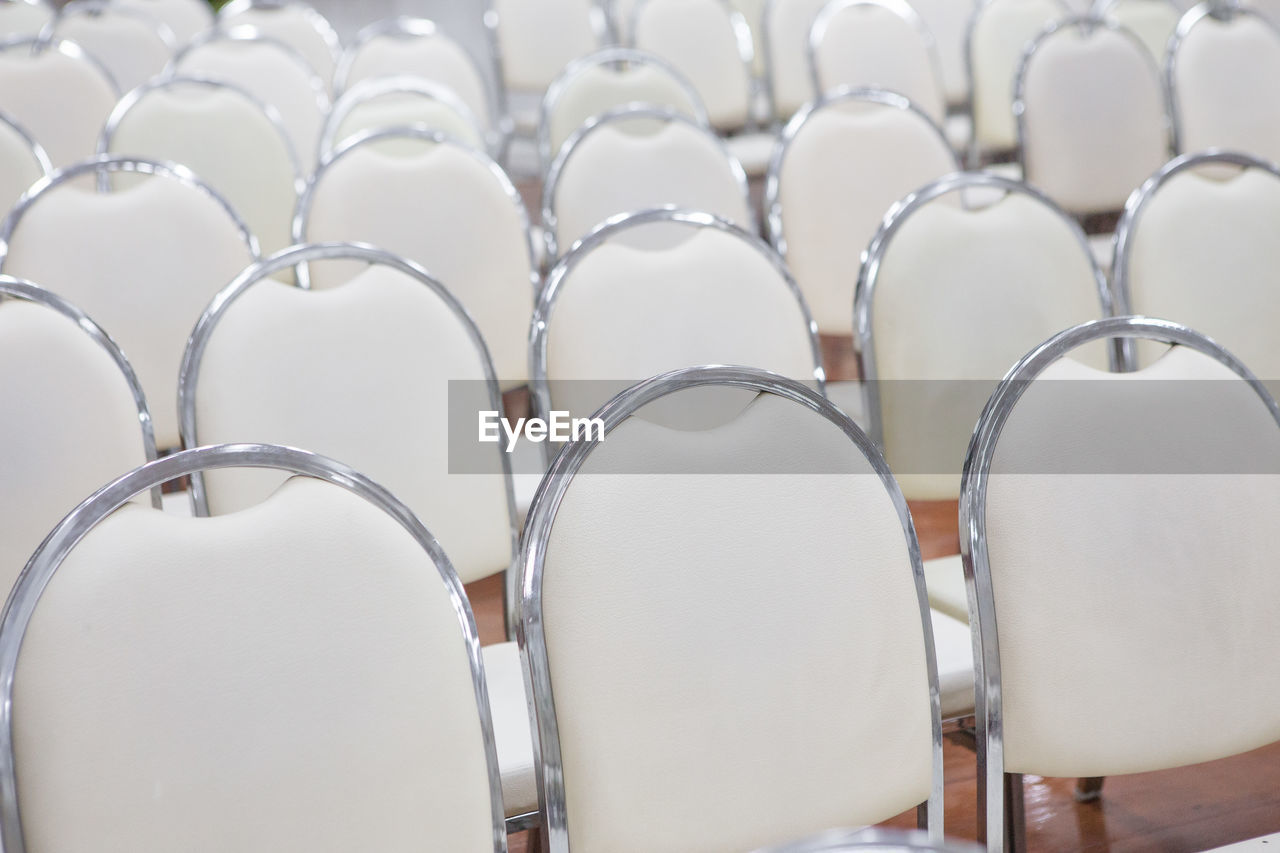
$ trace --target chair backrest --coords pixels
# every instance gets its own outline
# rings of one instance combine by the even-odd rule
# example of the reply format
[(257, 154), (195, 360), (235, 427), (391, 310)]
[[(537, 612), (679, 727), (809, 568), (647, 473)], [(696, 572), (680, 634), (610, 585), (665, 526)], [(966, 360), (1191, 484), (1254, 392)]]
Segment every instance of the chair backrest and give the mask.
[(63, 166), (93, 154), (101, 128), (115, 105), (119, 95), (116, 85), (105, 68), (74, 43), (64, 40), (41, 44), (34, 37), (0, 44), (0, 105), (43, 146), (55, 166)]
[(202, 32), (211, 28), (214, 22), (214, 16), (209, 4), (200, 0), (113, 0), (113, 6), (134, 9), (146, 13), (167, 26), (174, 34), (179, 45), (185, 44)]
[(973, 126), (970, 167), (976, 166), (978, 158), (985, 152), (1000, 152), (1013, 149), (1017, 143), (1015, 121), (1012, 108), (1013, 90), (1017, 66), (1026, 49), (1045, 28), (1058, 19), (1071, 16), (1063, 0), (984, 0), (972, 13), (966, 38), (966, 51), (971, 97)]
[(762, 26), (762, 44), (765, 60), (765, 77), (776, 119), (786, 121), (805, 104), (813, 100), (817, 95), (807, 60), (807, 47), (812, 24), (828, 0), (766, 0)]
[[(730, 4), (736, 11), (740, 13), (749, 30), (753, 47), (753, 55), (752, 72), (759, 80), (763, 81), (765, 71), (762, 47), (762, 30), (763, 19), (766, 0), (730, 0)], [(619, 39), (623, 40), (620, 33)]]
[(124, 96), (106, 121), (98, 145), (99, 153), (182, 163), (219, 191), (244, 219), (268, 253), (290, 245), (290, 224), (302, 183), (301, 165), (281, 117), (273, 108), (240, 87), (211, 78), (195, 77), (170, 77), (147, 83)]
[[(549, 850), (600, 849), (615, 851), (750, 849), (845, 823), (873, 823), (926, 802), (931, 833), (942, 837), (940, 721), (932, 638), (918, 544), (904, 499), (879, 452), (856, 425), (816, 392), (774, 374), (734, 367), (700, 367), (664, 374), (626, 390), (601, 411), (605, 441), (570, 443), (556, 460), (531, 508), (522, 553), (522, 644), (527, 653), (541, 771), (540, 790)], [(734, 420), (710, 430), (676, 430), (645, 419), (644, 410), (676, 394), (710, 394), (729, 388), (754, 397)], [(803, 566), (803, 583), (788, 567)], [(644, 833), (632, 822), (644, 813)]]
[(771, 241), (788, 263), (823, 333), (848, 335), (857, 267), (862, 255), (890, 207), (913, 190), (961, 168), (941, 129), (910, 101), (897, 94), (875, 90), (844, 89), (830, 92), (795, 115), (785, 128), (770, 165), (764, 194)]
[(56, 13), (55, 8), (45, 0), (13, 0), (0, 3), (0, 41), (17, 38), (29, 38), (37, 36)]
[(246, 24), (265, 34), (290, 44), (304, 56), (326, 83), (330, 83), (341, 54), (340, 40), (332, 25), (308, 3), (297, 0), (232, 0), (220, 8), (217, 17), (217, 25), (225, 29)]
[[(319, 144), (319, 155), (323, 159), (346, 140), (362, 132), (410, 126), (418, 126), (441, 132), (482, 151), (490, 151), (482, 121), (453, 90), (443, 85), (415, 76), (370, 77), (355, 84), (340, 95), (325, 120)], [(392, 140), (381, 143), (379, 147), (388, 150), (405, 149), (405, 145)], [(415, 150), (411, 143), (407, 150)]]
[[(585, 417), (630, 383), (670, 370), (705, 364), (727, 364), (757, 367), (821, 387), (824, 378), (815, 327), (804, 300), (780, 257), (761, 240), (725, 220), (703, 212), (652, 210), (616, 218), (584, 239), (552, 268), (534, 309), (529, 356), (535, 409), (544, 413), (560, 410)], [(680, 241), (657, 248), (637, 248), (637, 232), (657, 228), (678, 234)]]
[[(26, 567), (1, 624), (0, 803), (6, 852), (70, 847), (148, 853), (209, 846), (229, 850), (448, 850), (502, 853), (507, 847), (487, 690), (475, 624), (460, 583), (441, 547), (404, 504), (352, 468), (304, 451), (255, 444), (185, 451), (139, 468), (102, 488), (65, 518)], [(268, 467), (298, 475), (253, 509), (217, 520), (184, 518), (125, 503), (136, 494), (174, 478), (218, 467)]]
[[(1023, 353), (1056, 330), (1112, 314), (1111, 292), (1078, 224), (1045, 196), (1024, 184), (982, 172), (948, 176), (908, 196), (895, 207), (872, 242), (858, 282), (854, 307), (854, 341), (864, 381), (869, 432), (881, 445), (909, 498), (954, 499), (959, 493), (960, 469), (969, 436), (990, 390)], [(1107, 352), (1089, 352), (1098, 367), (1108, 366)], [(978, 196), (998, 195), (994, 202), (968, 207)]]
[(1170, 115), (1174, 126), (1176, 152), (1188, 153), (1217, 148), (1246, 152), (1275, 162), (1280, 160), (1280, 106), (1280, 53), (1280, 31), (1275, 23), (1249, 7), (1204, 3), (1189, 10), (1180, 20), (1168, 52), (1165, 66)]
[(911, 0), (911, 6), (921, 17), (935, 39), (948, 105), (954, 107), (967, 107), (969, 93), (965, 62), (965, 39), (969, 20), (977, 6), (977, 0)]
[[(962, 549), (976, 635), (978, 745), (984, 773), (988, 849), (1001, 849), (1003, 774), (1024, 772), (1053, 776), (1109, 776), (1192, 764), (1246, 751), (1280, 738), (1280, 673), (1273, 603), (1280, 585), (1266, 531), (1280, 509), (1280, 408), (1244, 365), (1206, 337), (1167, 321), (1124, 317), (1073, 327), (1038, 346), (1013, 369), (988, 403), (970, 446), (961, 509)], [(1149, 338), (1176, 345), (1160, 360), (1138, 373), (1104, 374), (1075, 361), (1080, 347), (1114, 337)]]
[(873, 827), (853, 830), (831, 830), (809, 838), (768, 848), (756, 853), (979, 853), (983, 848), (969, 842), (951, 838), (940, 840), (932, 838), (926, 833), (918, 831), (904, 832)]
[(334, 90), (341, 93), (360, 81), (376, 77), (414, 76), (446, 86), (466, 105), (485, 130), (495, 129), (498, 125), (495, 100), (491, 97), (484, 75), (476, 61), (460, 43), (438, 28), (433, 21), (420, 18), (399, 17), (381, 20), (364, 27), (346, 48), (334, 76)]
[(122, 91), (132, 90), (161, 72), (169, 62), (177, 45), (176, 37), (167, 25), (136, 9), (118, 6), (111, 0), (72, 0), (60, 9), (58, 16), (44, 29), (43, 37), (67, 39), (79, 45), (107, 68)]
[(843, 86), (890, 90), (908, 98), (938, 124), (946, 120), (947, 100), (935, 39), (922, 19), (904, 0), (831, 0), (816, 17), (810, 31), (807, 56), (816, 92), (822, 93)]
[[(37, 282), (82, 308), (111, 331), (132, 362), (152, 404), (157, 442), (162, 449), (178, 446), (177, 414), (167, 401), (175, 400), (179, 362), (189, 333), (209, 299), (259, 254), (256, 240), (223, 199), (183, 166), (122, 158), (93, 158), (59, 171), (34, 186), (0, 226), (0, 271)], [(148, 176), (136, 186), (97, 193), (78, 185), (76, 179), (105, 173), (130, 172)]]
[(707, 211), (754, 231), (754, 221), (745, 171), (720, 138), (694, 120), (670, 109), (625, 106), (594, 117), (564, 143), (552, 164), (543, 186), (542, 223), (549, 263), (608, 218), (620, 214), (667, 206)]
[[(410, 127), (360, 134), (347, 141), (321, 163), (300, 200), (294, 223), (294, 242), (346, 241), (371, 243), (420, 264), (453, 293), (480, 327), (504, 390), (524, 384), (527, 377), (527, 339), (529, 314), (538, 281), (527, 215), (517, 190), (499, 166), (482, 152), (434, 132)], [(336, 263), (318, 267), (309, 279), (318, 287), (331, 287), (354, 274), (353, 266)], [(388, 140), (419, 143), (417, 155), (381, 152), (376, 144)]]
[(1174, 0), (1101, 0), (1096, 9), (1096, 14), (1114, 21), (1137, 35), (1147, 48), (1159, 67), (1163, 69), (1168, 44), (1175, 31), (1182, 12)]
[(7, 211), (32, 184), (52, 172), (52, 166), (46, 152), (16, 120), (0, 110), (0, 209)]
[(1024, 180), (1042, 190), (1070, 212), (1081, 215), (1120, 211), (1130, 193), (1169, 158), (1170, 138), (1160, 71), (1139, 38), (1111, 19), (1077, 18), (1055, 23), (1035, 40), (1021, 59), (1015, 79), (1014, 111), (1017, 119), (1018, 146)]
[[(1127, 312), (1173, 319), (1207, 335), (1229, 349), (1265, 380), (1280, 378), (1280, 350), (1271, 320), (1280, 301), (1275, 272), (1280, 268), (1280, 247), (1273, 238), (1274, 223), (1280, 220), (1280, 166), (1241, 153), (1219, 152), (1178, 157), (1161, 169), (1133, 195), (1118, 226), (1113, 278), (1117, 298)], [(1145, 348), (1138, 350), (1148, 360), (1156, 355)]]
[(0, 361), (8, 367), (0, 376), (0, 403), (6, 415), (0, 419), (0, 559), (0, 589), (6, 596), (24, 565), (49, 530), (90, 491), (157, 455), (147, 402), (131, 366), (113, 340), (84, 313), (60, 297), (28, 282), (5, 275), (0, 276)]
[(743, 16), (725, 0), (639, 0), (634, 8), (629, 45), (661, 57), (682, 73), (698, 93), (705, 107), (710, 124), (720, 131), (732, 131), (751, 126), (755, 120), (752, 112), (754, 92), (753, 73), (754, 51), (749, 28)]
[(641, 104), (671, 109), (682, 113), (705, 126), (709, 126), (705, 108), (697, 92), (682, 74), (660, 57), (634, 49), (611, 47), (571, 62), (548, 88), (541, 104), (538, 137), (540, 164), (544, 175), (563, 145), (576, 130), (592, 118), (609, 110), (631, 104)]
[(188, 43), (174, 58), (167, 72), (170, 76), (196, 76), (228, 83), (250, 93), (261, 102), (274, 108), (288, 133), (301, 166), (308, 174), (316, 163), (321, 126), (332, 108), (326, 83), (295, 48), (278, 39), (260, 34), (251, 27), (236, 27), (229, 30), (211, 29)]
[[(390, 490), (436, 533), (464, 584), (505, 571), (515, 563), (516, 526), (508, 455), (496, 444), (485, 468), (453, 473), (449, 428), (463, 420), (454, 408), (473, 401), (475, 411), (501, 411), (501, 399), (492, 364), (480, 333), (456, 299), (419, 266), (380, 250), (346, 243), (294, 247), (249, 267), (215, 297), (195, 328), (183, 358), (177, 392), (184, 447), (248, 441), (302, 447), (348, 462)], [(241, 510), (267, 498), (284, 478), (278, 472), (212, 473), (191, 478), (196, 515), (221, 515)], [(307, 291), (269, 278), (302, 262), (334, 259), (358, 260), (371, 265), (352, 280), (329, 290)]]
[(604, 46), (610, 39), (607, 15), (599, 0), (486, 0), (487, 6), (484, 18), (497, 70), (496, 74), (504, 89), (503, 100), (507, 90), (541, 94), (567, 64)]

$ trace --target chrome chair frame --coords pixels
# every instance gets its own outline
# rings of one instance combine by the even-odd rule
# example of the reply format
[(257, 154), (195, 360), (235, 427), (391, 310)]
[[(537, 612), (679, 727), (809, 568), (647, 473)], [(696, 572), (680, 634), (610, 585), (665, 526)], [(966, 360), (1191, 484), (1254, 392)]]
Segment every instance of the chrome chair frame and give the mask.
[(179, 45), (177, 37), (169, 25), (135, 8), (116, 5), (109, 0), (69, 0), (49, 22), (37, 37), (46, 41), (54, 39), (58, 25), (67, 17), (78, 16), (99, 17), (105, 12), (135, 19), (151, 27), (172, 53)]
[[(935, 840), (942, 837), (943, 774), (940, 705), (932, 627), (918, 540), (906, 501), (878, 448), (856, 424), (818, 392), (792, 380), (764, 370), (726, 366), (702, 366), (676, 370), (647, 379), (618, 394), (594, 414), (604, 422), (604, 439), (620, 424), (644, 406), (667, 395), (687, 389), (709, 386), (740, 388), (775, 395), (798, 404), (838, 426), (873, 467), (896, 507), (906, 540), (920, 607), (932, 709), (933, 778), (929, 800), (918, 808), (918, 821)], [(548, 848), (553, 853), (567, 853), (570, 845), (559, 735), (543, 621), (542, 590), (547, 543), (559, 508), (572, 480), (597, 445), (591, 441), (572, 441), (554, 458), (530, 508), (521, 553), (521, 620), (518, 633), (535, 722), (533, 739), (539, 798)]]
[(930, 838), (927, 833), (916, 831), (904, 832), (874, 827), (854, 830), (832, 830), (807, 839), (761, 850), (755, 853), (981, 853), (982, 848), (968, 842), (947, 838), (939, 840)]
[(343, 464), (303, 450), (270, 445), (244, 444), (205, 447), (182, 451), (147, 464), (103, 487), (77, 507), (56, 527), (22, 571), (0, 619), (0, 840), (5, 853), (25, 853), (13, 749), (13, 691), (15, 672), (24, 635), (43, 591), (70, 552), (99, 522), (140, 493), (182, 476), (193, 476), (205, 470), (236, 467), (268, 468), (311, 477), (340, 487), (362, 498), (395, 520), (410, 534), (435, 565), (446, 587), (465, 640), (488, 769), (494, 852), (505, 853), (507, 844), (502, 794), (488, 693), (474, 618), (461, 584), (441, 546), (410, 510), (382, 487)]
[[(228, 29), (227, 23), (234, 16), (253, 9), (271, 9), (296, 8), (304, 15), (326, 44), (335, 66), (340, 61), (342, 48), (340, 38), (330, 22), (309, 4), (298, 0), (230, 0), (216, 12), (215, 28)], [(312, 69), (323, 78), (320, 69)]]
[(1211, 339), (1171, 321), (1123, 315), (1085, 323), (1059, 333), (1027, 354), (1009, 371), (988, 401), (971, 440), (963, 471), (960, 504), (960, 545), (971, 612), (970, 622), (974, 637), (976, 677), (976, 740), (978, 747), (978, 828), (990, 853), (1005, 851), (1005, 784), (1001, 668), (997, 620), (987, 544), (985, 508), (990, 470), (1002, 429), (1028, 385), (1052, 363), (1084, 344), (1109, 338), (1146, 339), (1187, 346), (1211, 357), (1248, 382), (1280, 426), (1280, 408), (1264, 386), (1242, 363)]
[(456, 112), (475, 128), (478, 137), (484, 140), (486, 153), (495, 153), (501, 148), (501, 142), (484, 124), (452, 89), (442, 84), (413, 75), (399, 75), (368, 78), (358, 82), (338, 96), (324, 122), (319, 143), (318, 157), (323, 160), (334, 148), (339, 127), (352, 111), (368, 102), (387, 95), (396, 94), (416, 95), (445, 105)]
[(30, 151), (44, 178), (48, 176), (55, 170), (46, 151), (24, 126), (8, 113), (0, 108), (0, 124), (5, 125), (18, 135)]

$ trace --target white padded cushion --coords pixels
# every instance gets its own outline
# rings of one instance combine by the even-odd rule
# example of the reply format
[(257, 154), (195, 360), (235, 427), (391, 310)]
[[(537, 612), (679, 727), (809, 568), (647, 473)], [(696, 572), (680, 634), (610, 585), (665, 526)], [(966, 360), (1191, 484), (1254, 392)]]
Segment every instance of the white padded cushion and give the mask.
[(151, 177), (128, 189), (102, 194), (65, 184), (40, 197), (17, 224), (3, 272), (38, 282), (74, 303), (107, 329), (128, 356), (148, 396), (160, 448), (179, 445), (175, 402), (178, 370), (187, 338), (208, 302), (253, 259), (238, 229), (219, 204), (203, 192), (165, 177)]
[[(475, 118), (465, 114), (451, 103), (423, 94), (411, 92), (395, 92), (365, 99), (352, 106), (342, 105), (344, 112), (332, 137), (333, 148), (362, 131), (421, 125), (429, 129), (441, 131), (478, 150), (484, 150), (485, 145), (482, 128), (477, 126)], [(423, 143), (413, 139), (384, 139), (370, 144), (381, 151), (395, 153), (418, 153)]]
[(966, 33), (970, 17), (977, 5), (969, 0), (912, 0), (910, 5), (922, 18), (935, 39), (942, 72), (947, 101), (953, 104), (963, 104), (968, 96), (968, 80), (964, 52)]
[[(877, 822), (927, 799), (931, 773), (929, 707), (919, 606), (899, 518), (881, 482), (838, 428), (792, 402), (765, 395), (731, 423), (710, 431), (680, 432), (633, 417), (612, 432), (568, 488), (547, 544), (542, 611), (564, 770), (569, 836), (575, 849), (628, 851), (739, 849), (801, 837), (831, 825)], [(643, 474), (648, 461), (672, 470), (732, 470), (744, 460), (753, 473)]]
[(1167, 0), (1116, 0), (1107, 11), (1107, 16), (1134, 32), (1142, 41), (1162, 69), (1169, 40), (1175, 30), (1181, 13), (1175, 5)]
[(423, 78), (451, 89), (486, 127), (490, 118), (490, 109), (485, 82), (473, 60), (456, 40), (438, 32), (435, 36), (402, 37), (384, 36), (372, 39), (361, 45), (351, 63), (346, 83), (347, 90), (359, 81), (375, 77), (405, 75)]
[(735, 130), (747, 124), (750, 111), (750, 71), (742, 60), (730, 15), (730, 7), (720, 0), (645, 0), (639, 7), (633, 37), (634, 46), (662, 57), (679, 70), (698, 92), (705, 106), (712, 126), (720, 130)]
[(597, 49), (598, 39), (592, 23), (594, 0), (494, 0), (493, 6), (498, 18), (497, 39), (505, 82), (511, 89), (541, 93), (570, 61)]
[[(1280, 672), (1275, 665), (1275, 600), (1280, 594), (1280, 578), (1266, 533), (1280, 509), (1280, 430), (1253, 390), (1208, 356), (1178, 347), (1142, 373), (1104, 374), (1067, 360), (1056, 363), (1029, 388), (1007, 422), (996, 451), (986, 507), (987, 531), (998, 624), (1003, 686), (1005, 771), (1060, 776), (1102, 776), (1181, 766), (1241, 752), (1280, 739)], [(1206, 424), (1258, 454), (1258, 474), (1185, 474), (1188, 442), (1203, 439)], [(1092, 471), (1096, 461), (1132, 452), (1138, 442), (1147, 461), (1167, 460), (1169, 473), (1038, 473), (1051, 460), (1054, 471)], [(1205, 397), (1188, 389), (1196, 379), (1215, 379), (1215, 412), (1185, 410)], [(1126, 406), (1102, 391), (1108, 383), (1139, 383)], [(1067, 394), (1051, 389), (1060, 378), (1089, 380), (1083, 391)]]
[[(1090, 257), (1066, 219), (1034, 198), (1020, 193), (968, 212), (953, 204), (954, 194), (918, 209), (899, 228), (883, 257), (875, 289), (872, 321), (877, 369), (880, 387), (885, 452), (909, 498), (952, 499), (958, 497), (961, 468), (973, 427), (996, 382), (1026, 353), (1058, 331), (1103, 315)], [(1101, 345), (1088, 351), (1100, 367), (1106, 363)], [(989, 387), (975, 381), (955, 382), (945, 380), (987, 380)], [(928, 382), (896, 382), (891, 380), (935, 380)]]
[(302, 54), (327, 84), (331, 81), (336, 62), (332, 49), (321, 30), (317, 28), (313, 17), (317, 14), (308, 4), (290, 3), (280, 7), (260, 6), (245, 9), (234, 15), (220, 18), (218, 24), (227, 29), (238, 26), (247, 26), (257, 29), (260, 33), (280, 40), (293, 47)]
[(87, 14), (82, 13), (60, 18), (54, 36), (74, 41), (106, 67), (122, 91), (129, 91), (163, 70), (172, 56), (171, 49), (154, 23), (133, 15), (115, 13), (109, 8), (100, 13)]
[(847, 6), (828, 20), (814, 58), (821, 90), (828, 91), (841, 85), (887, 89), (908, 97), (937, 123), (944, 122), (946, 114), (946, 96), (941, 86), (941, 72), (936, 63), (936, 56), (929, 43), (913, 22), (899, 15), (894, 9), (873, 5)]
[(0, 40), (12, 38), (37, 36), (54, 15), (53, 7), (47, 2), (24, 2), (12, 2), (0, 3)]
[(0, 120), (0, 208), (7, 212), (25, 191), (32, 184), (45, 174), (28, 141), (6, 122)]
[(969, 619), (967, 591), (964, 575), (962, 557), (958, 554), (950, 556), (923, 561), (930, 604), (934, 610), (967, 624)]
[(148, 92), (122, 117), (110, 142), (110, 153), (171, 161), (186, 165), (224, 197), (257, 237), (263, 254), (270, 254), (291, 244), (290, 226), (297, 199), (295, 166), (287, 137), (252, 100), (233, 90), (212, 90), (202, 86), (182, 84)]
[[(258, 282), (229, 308), (211, 335), (201, 367), (196, 401), (198, 437), (201, 444), (252, 442), (302, 447), (345, 462), (380, 483), (407, 504), (440, 541), (461, 577), (466, 583), (505, 570), (511, 559), (511, 537), (505, 486), (494, 445), (491, 472), (450, 474), (449, 423), (450, 380), (471, 380), (475, 392), (455, 399), (482, 399), (484, 361), (459, 317), (426, 286), (390, 268), (374, 266), (339, 288), (306, 291), (275, 281)], [(227, 471), (206, 474), (211, 512), (224, 514), (265, 499), (283, 476), (273, 471)]]
[(249, 41), (229, 39), (217, 39), (200, 45), (185, 53), (177, 64), (177, 74), (205, 76), (241, 87), (263, 102), (275, 108), (288, 131), (301, 164), (308, 171), (314, 166), (323, 116), (310, 67), (297, 56), (268, 41)]
[[(28, 48), (21, 47), (0, 52), (0, 105), (44, 147), (56, 168), (95, 154), (99, 133), (118, 98), (110, 80), (89, 60), (67, 56), (54, 50), (47, 50), (33, 56)], [(57, 109), (49, 109), (53, 103), (59, 104)]]
[(1180, 145), (1182, 151), (1191, 152), (1216, 147), (1244, 151), (1272, 161), (1280, 160), (1280, 110), (1259, 108), (1260, 104), (1280, 103), (1280, 36), (1261, 19), (1243, 16), (1225, 23), (1206, 17), (1192, 28), (1179, 47), (1173, 83), (1181, 128)]
[(777, 139), (773, 132), (767, 130), (754, 133), (739, 133), (725, 139), (726, 146), (734, 158), (738, 160), (748, 178), (764, 177), (768, 169)]
[(633, 122), (621, 120), (601, 125), (579, 140), (567, 156), (552, 198), (560, 254), (610, 216), (668, 205), (715, 213), (739, 225), (750, 227), (751, 213), (741, 180), (720, 142), (706, 130), (674, 120), (655, 130), (627, 127)]
[(878, 104), (837, 101), (834, 106), (813, 112), (795, 134), (780, 168), (778, 199), (782, 209), (783, 234), (787, 245), (787, 260), (823, 333), (850, 335), (854, 292), (861, 257), (891, 206), (912, 191), (959, 168), (956, 158), (934, 126), (916, 113)]
[[(503, 387), (521, 386), (527, 378), (527, 336), (533, 296), (530, 250), (523, 211), (484, 162), (452, 145), (429, 145), (417, 156), (394, 156), (362, 146), (332, 164), (315, 187), (305, 239), (315, 242), (341, 240), (371, 243), (419, 262), (452, 292), (480, 327)], [(326, 264), (312, 267), (315, 286), (332, 286), (353, 274), (348, 265)]]
[(1047, 25), (1063, 16), (1065, 8), (1056, 0), (993, 0), (981, 6), (973, 27), (970, 48), (973, 73), (974, 134), (983, 149), (999, 150), (1013, 148), (1017, 142), (1012, 107), (1014, 76), (1023, 52)]
[(481, 649), (489, 695), (499, 767), (501, 772), (504, 806), (508, 817), (535, 812), (538, 808), (537, 786), (532, 742), (530, 714), (519, 649), (515, 641), (486, 646)]
[(942, 720), (973, 715), (975, 708), (975, 674), (972, 638), (967, 622), (958, 620), (932, 609), (930, 613), (934, 636), (935, 654), (938, 674)]
[[(1280, 307), (1277, 273), (1280, 269), (1280, 248), (1274, 238), (1274, 224), (1280, 220), (1280, 179), (1265, 170), (1248, 169), (1227, 177), (1185, 171), (1170, 178), (1146, 203), (1131, 233), (1128, 278), (1132, 309), (1137, 313), (1173, 319), (1216, 339), (1263, 379), (1280, 379), (1280, 346), (1275, 333), (1274, 314)], [(1141, 351), (1148, 361), (1157, 352), (1147, 347)]]
[(70, 319), (41, 305), (6, 298), (0, 305), (0, 362), (8, 367), (0, 373), (0, 405), (6, 414), (0, 421), (0, 587), (6, 595), (29, 556), (62, 517), (96, 489), (146, 461), (138, 412), (129, 385), (110, 355)]
[(547, 374), (551, 380), (580, 379), (608, 380), (618, 386), (602, 382), (565, 383), (557, 389), (556, 406), (583, 416), (593, 412), (615, 392), (635, 382), (672, 369), (709, 364), (761, 367), (798, 380), (812, 381), (815, 365), (808, 328), (799, 303), (781, 275), (762, 252), (735, 235), (706, 227), (671, 249), (646, 250), (609, 241), (583, 257), (563, 281), (547, 324)]
[(807, 59), (807, 47), (811, 24), (828, 0), (772, 0), (767, 9), (768, 14), (765, 22), (771, 54), (772, 84), (776, 111), (779, 118), (785, 120), (815, 96)]
[(197, 34), (213, 24), (213, 15), (209, 5), (199, 0), (113, 0), (114, 5), (139, 10), (168, 25), (176, 37), (180, 46)]
[(120, 510), (87, 535), (55, 575), (35, 612), (18, 661), (14, 690), (14, 731), (24, 832), (31, 849), (87, 849), (141, 853), (182, 849), (347, 851), (356, 849), (492, 851), (493, 847), (487, 770), (472, 679), (459, 622), (435, 565), (391, 517), (335, 485), (295, 479), (266, 503), (236, 516), (208, 519), (181, 518), (133, 505)]

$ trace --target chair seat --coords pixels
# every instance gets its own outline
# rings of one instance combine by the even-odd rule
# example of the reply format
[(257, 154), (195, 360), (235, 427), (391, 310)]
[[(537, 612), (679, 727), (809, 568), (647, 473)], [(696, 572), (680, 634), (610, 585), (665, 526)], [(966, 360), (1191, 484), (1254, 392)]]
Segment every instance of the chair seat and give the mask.
[(1105, 234), (1094, 234), (1087, 237), (1091, 253), (1103, 272), (1110, 278), (1113, 260), (1115, 235), (1111, 233)]
[(961, 556), (959, 554), (924, 561), (924, 570), (929, 601), (931, 608), (967, 625), (969, 617), (968, 601)]
[(972, 641), (968, 624), (936, 610), (931, 610), (941, 703), (941, 715), (943, 720), (973, 715), (975, 706), (974, 691), (975, 680)]
[(726, 138), (726, 142), (730, 152), (739, 160), (748, 177), (760, 177), (766, 173), (777, 139), (774, 134), (767, 132), (751, 132)]
[(957, 152), (965, 152), (968, 148), (972, 132), (972, 123), (970, 117), (963, 113), (948, 115), (944, 124), (944, 132), (948, 142)]
[(192, 517), (191, 497), (187, 490), (176, 492), (170, 492), (162, 495), (162, 510), (167, 513), (187, 517)]
[(482, 653), (489, 696), (506, 817), (510, 818), (536, 811), (538, 803), (529, 709), (518, 648), (514, 641), (482, 647)]
[(843, 380), (841, 381), (828, 381), (826, 385), (826, 397), (864, 430), (867, 426), (864, 392), (862, 382)]

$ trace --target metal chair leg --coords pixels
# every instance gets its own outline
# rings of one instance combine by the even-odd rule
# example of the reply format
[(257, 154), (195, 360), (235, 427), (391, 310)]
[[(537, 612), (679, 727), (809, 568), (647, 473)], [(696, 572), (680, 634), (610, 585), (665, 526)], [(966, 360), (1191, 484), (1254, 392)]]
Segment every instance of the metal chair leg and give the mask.
[(1008, 853), (1023, 853), (1027, 850), (1025, 803), (1023, 780), (1022, 774), (1006, 774), (1004, 787), (1005, 807), (1005, 848)]
[(1093, 802), (1101, 798), (1105, 777), (1082, 777), (1077, 780), (1074, 795), (1076, 802), (1081, 803)]

